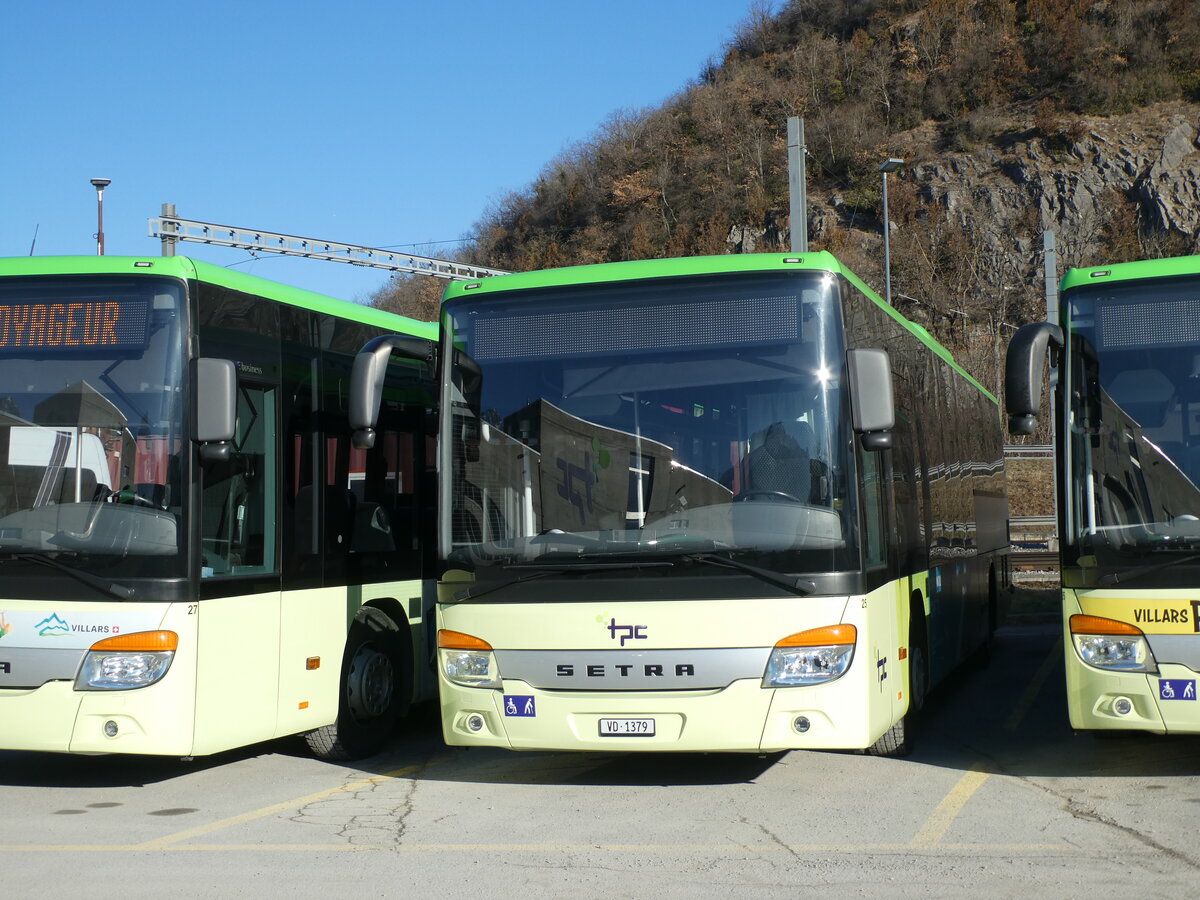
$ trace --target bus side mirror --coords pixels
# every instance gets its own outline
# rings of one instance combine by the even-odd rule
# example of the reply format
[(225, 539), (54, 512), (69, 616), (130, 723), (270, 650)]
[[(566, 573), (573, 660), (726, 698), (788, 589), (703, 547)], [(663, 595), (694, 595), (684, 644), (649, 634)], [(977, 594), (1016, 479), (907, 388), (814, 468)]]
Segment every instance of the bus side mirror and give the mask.
[(195, 421), (194, 439), (199, 445), (201, 460), (205, 462), (225, 461), (230, 458), (236, 426), (237, 396), (236, 370), (233, 361), (225, 359), (200, 358), (195, 361)]
[[(1031, 435), (1036, 427), (1036, 419), (1041, 407), (1042, 366), (1049, 344), (1057, 351), (1062, 349), (1064, 342), (1061, 328), (1047, 320), (1021, 326), (1011, 340), (1007, 351), (1005, 375), (1005, 397), (1009, 431), (1015, 435)], [(1051, 365), (1055, 364), (1055, 356), (1051, 357)]]
[(429, 340), (410, 336), (393, 334), (377, 337), (366, 343), (356, 356), (353, 364), (349, 402), (349, 420), (353, 433), (353, 445), (358, 449), (370, 449), (374, 446), (379, 410), (388, 363), (393, 351), (404, 357), (432, 365), (435, 357), (435, 343)]
[(890, 363), (887, 351), (880, 349), (859, 349), (847, 351), (847, 373), (850, 396), (853, 430), (860, 435), (860, 441), (864, 450), (882, 450), (891, 448), (894, 423), (894, 396)]

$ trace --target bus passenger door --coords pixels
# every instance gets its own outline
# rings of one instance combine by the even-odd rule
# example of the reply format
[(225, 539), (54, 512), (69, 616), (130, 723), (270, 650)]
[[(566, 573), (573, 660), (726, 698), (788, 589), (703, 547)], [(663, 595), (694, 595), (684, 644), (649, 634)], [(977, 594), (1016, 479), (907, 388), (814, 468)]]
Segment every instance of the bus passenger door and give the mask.
[(196, 706), (196, 753), (209, 753), (266, 739), (276, 734), (280, 601), (278, 513), (278, 392), (275, 387), (238, 380), (237, 427), (229, 460), (203, 464), (201, 471), (201, 561)]
[(863, 529), (862, 538), (863, 569), (868, 593), (864, 598), (867, 620), (867, 641), (859, 648), (866, 656), (865, 663), (873, 672), (869, 716), (873, 732), (883, 732), (901, 716), (906, 702), (903, 698), (904, 685), (899, 649), (903, 642), (899, 633), (899, 621), (907, 621), (907, 615), (900, 616), (901, 606), (907, 599), (907, 578), (897, 578), (899, 549), (892, 508), (891, 471), (891, 451), (883, 450), (868, 451), (860, 448), (861, 496)]

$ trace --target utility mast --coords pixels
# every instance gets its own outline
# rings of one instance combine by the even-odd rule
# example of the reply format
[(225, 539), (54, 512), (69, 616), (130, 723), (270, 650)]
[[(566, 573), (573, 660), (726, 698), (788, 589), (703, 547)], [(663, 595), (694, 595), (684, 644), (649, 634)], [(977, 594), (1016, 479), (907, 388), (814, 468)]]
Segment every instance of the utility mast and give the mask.
[(508, 273), (502, 270), (374, 248), (266, 231), (261, 229), (243, 228), (185, 219), (177, 216), (173, 204), (163, 204), (162, 215), (149, 220), (149, 236), (161, 238), (164, 256), (174, 256), (177, 242), (190, 241), (220, 246), (378, 268), (397, 273), (427, 275), (444, 279), (470, 281)]

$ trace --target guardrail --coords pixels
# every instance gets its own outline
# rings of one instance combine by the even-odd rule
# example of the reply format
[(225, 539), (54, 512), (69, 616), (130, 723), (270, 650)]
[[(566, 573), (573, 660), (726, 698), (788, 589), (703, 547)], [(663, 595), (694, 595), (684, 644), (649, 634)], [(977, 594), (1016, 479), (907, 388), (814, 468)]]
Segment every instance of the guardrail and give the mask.
[(1053, 458), (1054, 453), (1052, 445), (1004, 445), (1004, 456), (1007, 458), (1022, 458), (1026, 459), (1043, 458)]
[(1040, 526), (1051, 526), (1056, 525), (1056, 517), (1052, 515), (1037, 515), (1035, 516), (1014, 516), (1009, 518), (1010, 527), (1015, 526), (1021, 527)]

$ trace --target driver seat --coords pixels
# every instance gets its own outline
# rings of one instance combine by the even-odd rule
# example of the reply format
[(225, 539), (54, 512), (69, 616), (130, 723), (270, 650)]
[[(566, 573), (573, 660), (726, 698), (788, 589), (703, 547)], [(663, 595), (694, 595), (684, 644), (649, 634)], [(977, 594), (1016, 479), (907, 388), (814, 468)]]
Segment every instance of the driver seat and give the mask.
[(808, 502), (811, 488), (811, 470), (809, 452), (778, 422), (768, 427), (764, 440), (747, 457), (747, 489), (751, 492), (760, 491), (787, 494), (803, 502)]

